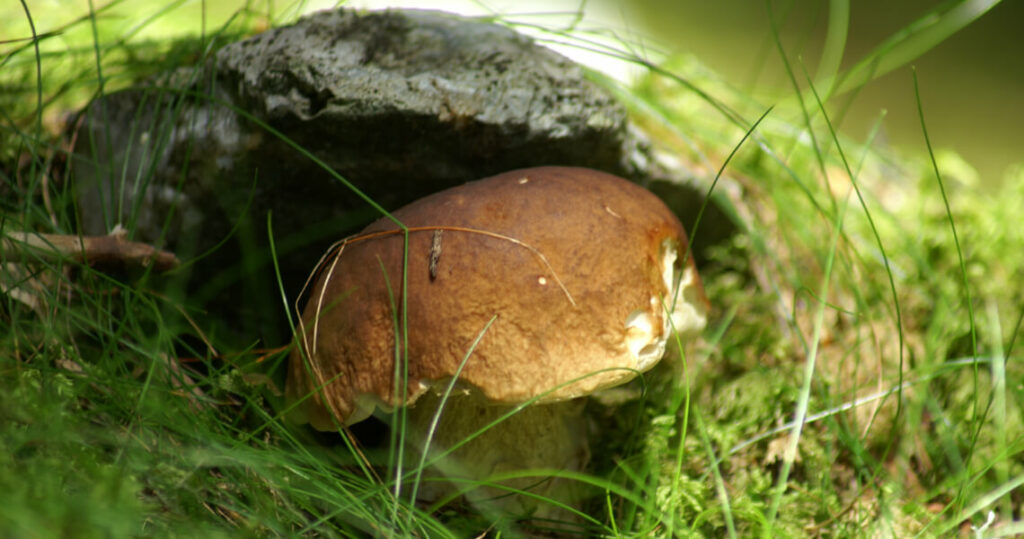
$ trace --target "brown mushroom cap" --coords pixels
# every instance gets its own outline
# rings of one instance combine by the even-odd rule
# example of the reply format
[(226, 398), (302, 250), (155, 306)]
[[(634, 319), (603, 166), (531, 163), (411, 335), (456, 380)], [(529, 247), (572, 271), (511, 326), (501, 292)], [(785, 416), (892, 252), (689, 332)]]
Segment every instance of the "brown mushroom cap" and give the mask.
[(335, 428), (327, 413), (332, 410), (339, 422), (351, 424), (372, 413), (374, 406), (390, 407), (411, 404), (427, 389), (448, 383), (491, 318), (497, 316), (461, 370), (459, 387), (477, 391), (494, 403), (517, 404), (542, 394), (541, 402), (570, 399), (625, 382), (661, 359), (671, 326), (684, 333), (699, 331), (705, 324), (706, 299), (691, 256), (685, 266), (679, 261), (688, 243), (679, 220), (658, 198), (638, 185), (605, 173), (581, 168), (543, 167), (509, 172), (436, 193), (392, 213), (409, 229), (407, 289), (408, 381), (406, 395), (395, 392), (396, 333), (401, 338), (403, 236), (389, 219), (377, 220), (324, 260), (306, 306), (291, 363), (286, 392), (292, 400), (314, 394), (301, 404), (296, 418), (323, 430)]

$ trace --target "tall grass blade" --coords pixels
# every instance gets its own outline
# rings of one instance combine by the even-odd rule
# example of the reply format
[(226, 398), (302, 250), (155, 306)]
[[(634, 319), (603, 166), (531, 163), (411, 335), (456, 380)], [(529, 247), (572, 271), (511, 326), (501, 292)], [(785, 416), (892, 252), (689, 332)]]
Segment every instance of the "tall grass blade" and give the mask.
[[(926, 126), (916, 69), (912, 69), (913, 76), (915, 96), (922, 132), (934, 174), (942, 199), (957, 255), (963, 288), (964, 304), (968, 314), (970, 327), (971, 353), (976, 357), (978, 353), (978, 341), (976, 320), (967, 268), (952, 211)], [(972, 408), (972, 442), (965, 460), (969, 463), (974, 452), (974, 446), (981, 431), (983, 418), (978, 414), (978, 369), (976, 363), (972, 373), (973, 393), (974, 397)], [(954, 503), (955, 508), (960, 509), (964, 501), (963, 494), (969, 483), (969, 478), (965, 475)]]
[(886, 40), (847, 71), (839, 76), (839, 80), (834, 86), (837, 94), (848, 92), (908, 64), (972, 23), (998, 4), (1001, 0), (958, 0), (943, 2), (927, 13)]

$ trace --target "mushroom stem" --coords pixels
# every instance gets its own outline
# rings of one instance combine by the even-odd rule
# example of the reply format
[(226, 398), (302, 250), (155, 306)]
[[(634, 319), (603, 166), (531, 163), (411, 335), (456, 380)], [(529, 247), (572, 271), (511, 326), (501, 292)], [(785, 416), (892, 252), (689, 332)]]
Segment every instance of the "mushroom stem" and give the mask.
[[(581, 471), (589, 459), (582, 399), (521, 407), (490, 404), (476, 392), (449, 397), (430, 439), (428, 435), (442, 398), (431, 391), (421, 397), (408, 411), (407, 435), (420, 456), (426, 448), (428, 462), (483, 429), (481, 434), (436, 462), (432, 467), (445, 479), (441, 481), (426, 480), (418, 486), (418, 500), (431, 503), (462, 490), (468, 502), (479, 510), (494, 511), (509, 515), (527, 515), (537, 518), (568, 519), (566, 512), (531, 496), (509, 495), (509, 488), (526, 491), (536, 496), (550, 498), (572, 507), (579, 499), (578, 486), (563, 478), (529, 474), (529, 470), (555, 470)], [(519, 477), (497, 481), (473, 489), (473, 483), (511, 472), (527, 472)]]

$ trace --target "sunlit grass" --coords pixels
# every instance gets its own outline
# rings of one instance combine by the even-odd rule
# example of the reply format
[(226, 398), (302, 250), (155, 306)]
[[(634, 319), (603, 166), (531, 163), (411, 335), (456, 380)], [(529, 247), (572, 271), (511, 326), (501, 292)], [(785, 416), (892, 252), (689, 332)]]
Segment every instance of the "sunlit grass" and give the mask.
[[(646, 377), (643, 398), (615, 408), (592, 402), (588, 410), (595, 425), (615, 435), (595, 439), (590, 474), (561, 473), (596, 492), (583, 506), (594, 534), (675, 536), (946, 535), (965, 527), (1020, 532), (1024, 462), (1023, 374), (1017, 340), (1024, 317), (1024, 227), (1017, 226), (1024, 198), (1024, 166), (1008, 177), (998, 192), (986, 194), (958, 180), (927, 137), (927, 88), (918, 88), (923, 141), (918, 155), (898, 156), (877, 141), (877, 128), (861, 141), (839, 134), (834, 127), (849, 93), (887, 70), (912, 76), (906, 63), (977, 18), (979, 6), (934, 11), (843, 72), (840, 68), (849, 4), (835, 1), (825, 53), (816, 71), (802, 65), (775, 42), (772, 53), (788, 60), (793, 97), (771, 108), (730, 87), (691, 57), (655, 64), (632, 55), (629, 44), (608, 52), (651, 68), (633, 87), (613, 86), (662, 151), (695, 172), (740, 231), (726, 244), (713, 247), (702, 277), (716, 311), (700, 344), (664, 363)], [(110, 274), (16, 247), (1, 252), (0, 365), (0, 526), (4, 534), (47, 536), (102, 535), (370, 535), (438, 537), (516, 529), (449, 504), (427, 510), (412, 506), (399, 478), (432, 480), (423, 459), (364, 454), (346, 435), (325, 439), (281, 420), (288, 407), (279, 390), (286, 353), (213, 337), (188, 309), (174, 278), (135, 268)], [(0, 44), (0, 231), (73, 232), (78, 229), (62, 174), (66, 148), (58, 134), (64, 113), (103, 91), (114, 91), (172, 67), (198, 64), (218, 46), (294, 17), (299, 8), (289, 5), (272, 14), (255, 7), (192, 20), (188, 39), (139, 34), (150, 25), (168, 26), (180, 4), (158, 6), (131, 23), (110, 14), (125, 1), (60, 19), (35, 19), (40, 48), (28, 40)], [(551, 25), (559, 40), (597, 49), (584, 27)], [(292, 303), (280, 285), (278, 296), (263, 299), (288, 314)], [(3, 27), (10, 39), (30, 36), (9, 17)], [(684, 222), (698, 244), (707, 224)], [(38, 301), (35, 309), (14, 291), (18, 286)], [(293, 143), (297, 160), (316, 158)]]

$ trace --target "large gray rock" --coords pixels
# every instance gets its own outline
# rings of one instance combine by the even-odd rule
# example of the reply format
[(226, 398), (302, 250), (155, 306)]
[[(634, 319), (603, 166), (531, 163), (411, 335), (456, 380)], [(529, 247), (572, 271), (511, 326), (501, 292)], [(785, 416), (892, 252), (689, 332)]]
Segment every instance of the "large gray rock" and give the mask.
[(148, 87), (115, 93), (96, 101), (83, 114), (73, 170), (84, 233), (103, 234), (120, 222), (136, 240), (162, 244), (185, 259), (213, 250), (194, 265), (189, 298), (198, 305), (230, 305), (237, 329), (261, 331), (270, 342), (287, 339), (285, 332), (266, 333), (281, 314), (267, 242), (267, 214), (272, 212), (275, 237), (287, 291), (292, 298), (325, 247), (379, 215), (366, 202), (322, 168), (330, 167), (387, 210), (438, 190), (514, 168), (553, 164), (591, 167), (648, 183), (665, 174), (650, 169), (644, 146), (631, 134), (623, 107), (586, 77), (577, 64), (500, 25), (431, 11), (358, 12), (341, 10), (314, 14), (296, 23), (224, 47), (204, 67), (178, 71)]

